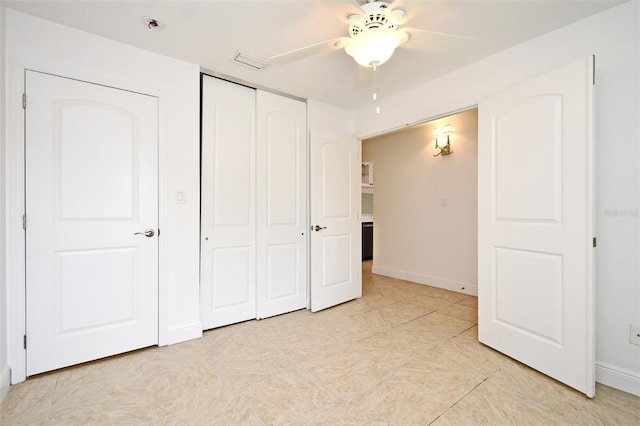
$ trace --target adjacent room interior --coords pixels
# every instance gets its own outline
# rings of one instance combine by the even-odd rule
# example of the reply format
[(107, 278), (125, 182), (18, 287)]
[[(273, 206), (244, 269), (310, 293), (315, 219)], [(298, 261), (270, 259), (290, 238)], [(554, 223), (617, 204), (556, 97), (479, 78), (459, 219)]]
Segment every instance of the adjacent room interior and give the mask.
[[(373, 273), (434, 286), (477, 296), (477, 107), (464, 111), (362, 141), (363, 162), (373, 166), (375, 181), (366, 191), (363, 184), (363, 222), (373, 222)], [(449, 154), (443, 154), (436, 146), (436, 137), (440, 146), (449, 145)], [(372, 217), (364, 217), (367, 206), (373, 212)], [(449, 129), (447, 135), (436, 136), (445, 128)]]

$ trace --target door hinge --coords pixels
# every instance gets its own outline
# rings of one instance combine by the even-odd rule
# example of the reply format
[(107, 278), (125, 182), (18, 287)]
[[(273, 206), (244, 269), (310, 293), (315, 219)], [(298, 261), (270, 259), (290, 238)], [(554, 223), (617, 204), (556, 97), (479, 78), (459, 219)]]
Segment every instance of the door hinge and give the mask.
[(595, 248), (597, 245), (597, 238), (595, 237), (593, 237), (593, 247)]
[(26, 220), (26, 214), (23, 214), (22, 221), (23, 230), (26, 230), (27, 223)]
[(23, 93), (22, 98), (22, 105), (23, 109), (26, 109), (26, 94)]
[(596, 56), (594, 55), (592, 55), (592, 85), (595, 86), (596, 84)]
[(23, 337), (23, 345), (24, 349), (27, 349), (27, 338), (26, 333)]

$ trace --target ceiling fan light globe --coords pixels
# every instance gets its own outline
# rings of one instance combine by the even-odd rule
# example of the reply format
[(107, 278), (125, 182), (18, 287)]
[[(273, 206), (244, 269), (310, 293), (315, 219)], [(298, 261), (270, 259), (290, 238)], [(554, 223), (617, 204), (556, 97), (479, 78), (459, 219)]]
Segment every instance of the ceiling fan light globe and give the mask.
[(389, 15), (391, 22), (396, 25), (401, 24), (402, 24), (406, 15), (406, 11), (405, 10), (400, 8), (396, 8), (391, 11)]
[(397, 31), (398, 30), (387, 28), (377, 28), (368, 30), (351, 37), (348, 44), (345, 47), (345, 51), (359, 64), (366, 67), (370, 67), (380, 65), (386, 62), (393, 54), (396, 47), (406, 40), (406, 33)]

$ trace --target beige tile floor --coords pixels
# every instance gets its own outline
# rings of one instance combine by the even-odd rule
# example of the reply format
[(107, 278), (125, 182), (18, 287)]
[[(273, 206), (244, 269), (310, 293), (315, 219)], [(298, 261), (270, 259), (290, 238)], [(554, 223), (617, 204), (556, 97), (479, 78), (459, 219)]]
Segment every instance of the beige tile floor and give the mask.
[(513, 424), (640, 425), (640, 398), (599, 385), (596, 398), (592, 400), (478, 343), (477, 338), (477, 298), (371, 274), (370, 262), (363, 263), (363, 298), (314, 314), (304, 310), (261, 321), (251, 321), (206, 332), (204, 338), (167, 347), (151, 348), (35, 377), (11, 388), (0, 408), (0, 425), (40, 424), (87, 425), (98, 424), (174, 424), (178, 425), (241, 424), (384, 424), (413, 425)]

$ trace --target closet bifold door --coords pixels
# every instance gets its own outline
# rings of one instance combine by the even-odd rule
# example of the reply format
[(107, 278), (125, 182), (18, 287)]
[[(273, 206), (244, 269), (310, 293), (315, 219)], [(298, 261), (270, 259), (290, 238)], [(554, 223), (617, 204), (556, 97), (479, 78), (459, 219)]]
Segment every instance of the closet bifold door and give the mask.
[(200, 305), (203, 330), (256, 318), (256, 174), (256, 132), (255, 121), (256, 90), (207, 76), (202, 77), (202, 178), (201, 187), (201, 278)]
[(307, 173), (306, 103), (258, 90), (257, 95), (257, 318), (264, 318), (304, 308), (307, 303)]

